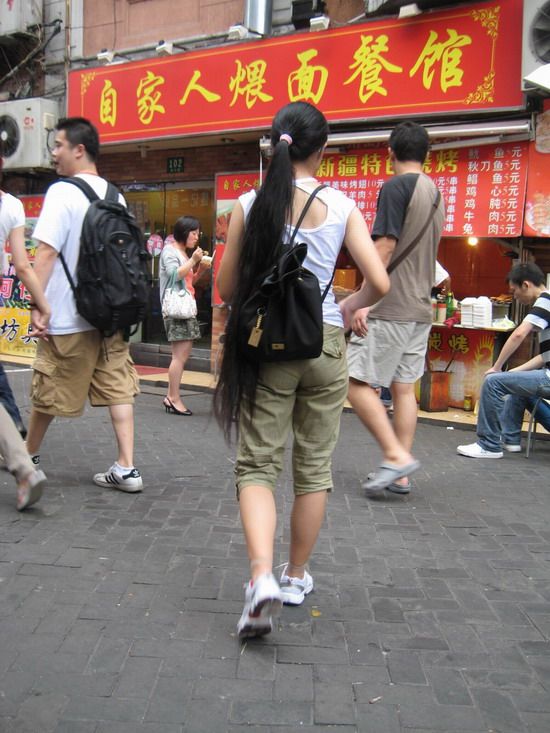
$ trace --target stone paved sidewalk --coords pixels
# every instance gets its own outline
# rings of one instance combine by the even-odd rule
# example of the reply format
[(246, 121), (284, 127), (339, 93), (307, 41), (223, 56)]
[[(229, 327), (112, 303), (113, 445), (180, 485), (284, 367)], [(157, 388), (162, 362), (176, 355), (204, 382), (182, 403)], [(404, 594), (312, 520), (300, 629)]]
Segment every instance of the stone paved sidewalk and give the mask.
[[(185, 398), (195, 417), (183, 418), (164, 414), (159, 393), (139, 396), (136, 414), (136, 456), (147, 490), (135, 497), (94, 487), (90, 476), (113, 461), (113, 439), (106, 411), (89, 409), (82, 419), (53, 423), (44, 445), (43, 464), (51, 485), (39, 505), (20, 516), (14, 509), (14, 482), (7, 473), (0, 473), (0, 733), (180, 733), (334, 731), (346, 733), (523, 733), (549, 733), (550, 721), (550, 442), (539, 441), (532, 457), (509, 455), (498, 461), (476, 461), (456, 456), (456, 444), (473, 439), (473, 433), (420, 424), (415, 451), (423, 464), (410, 497), (387, 495), (368, 501), (359, 489), (360, 478), (375, 467), (380, 454), (353, 414), (345, 414), (335, 460), (336, 490), (310, 567), (317, 586), (301, 608), (285, 608), (272, 635), (240, 646), (234, 629), (242, 608), (247, 562), (232, 482), (233, 451), (225, 446), (210, 413), (210, 396), (199, 392)], [(277, 563), (286, 559), (291, 490), (287, 472), (276, 496), (282, 519), (278, 528)], [(10, 375), (23, 405), (29, 376)]]

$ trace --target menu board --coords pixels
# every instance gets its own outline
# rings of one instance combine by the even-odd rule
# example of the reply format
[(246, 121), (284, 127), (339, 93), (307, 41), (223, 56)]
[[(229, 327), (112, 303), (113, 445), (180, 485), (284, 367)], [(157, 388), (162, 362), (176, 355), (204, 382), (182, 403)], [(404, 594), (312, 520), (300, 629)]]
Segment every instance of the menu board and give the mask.
[[(447, 236), (516, 237), (521, 235), (522, 230), (528, 163), (528, 144), (524, 142), (498, 144), (432, 151), (428, 156), (424, 170), (440, 189), (445, 202), (446, 216), (443, 235)], [(326, 154), (318, 171), (318, 178), (341, 190), (354, 199), (371, 229), (375, 217), (378, 192), (383, 183), (393, 175), (391, 163), (387, 149), (379, 147), (351, 152)]]

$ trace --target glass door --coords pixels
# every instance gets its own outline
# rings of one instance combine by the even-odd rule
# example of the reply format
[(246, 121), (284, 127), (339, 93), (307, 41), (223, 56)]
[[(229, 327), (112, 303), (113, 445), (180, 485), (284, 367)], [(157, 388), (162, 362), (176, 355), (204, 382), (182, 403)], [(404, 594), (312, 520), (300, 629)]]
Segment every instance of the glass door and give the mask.
[[(158, 273), (160, 254), (167, 239), (172, 233), (174, 225), (178, 218), (186, 215), (193, 216), (199, 220), (201, 228), (200, 246), (211, 255), (213, 250), (214, 196), (214, 185), (208, 182), (184, 183), (171, 182), (159, 184), (138, 183), (121, 186), (129, 208), (133, 213), (146, 237), (148, 248), (153, 258), (151, 262), (152, 286), (150, 312), (143, 324), (142, 341), (148, 343), (166, 343), (160, 305)], [(201, 341), (195, 342), (198, 346), (209, 347), (212, 319), (211, 296), (211, 272), (207, 270), (195, 286), (199, 321), (201, 330)]]

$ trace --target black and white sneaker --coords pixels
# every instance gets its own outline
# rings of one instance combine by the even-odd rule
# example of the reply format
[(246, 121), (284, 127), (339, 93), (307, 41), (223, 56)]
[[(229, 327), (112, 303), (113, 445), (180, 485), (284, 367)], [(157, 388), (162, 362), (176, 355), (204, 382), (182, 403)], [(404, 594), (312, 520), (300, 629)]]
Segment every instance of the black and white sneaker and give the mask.
[(113, 465), (107, 472), (94, 474), (93, 480), (95, 484), (103, 488), (110, 488), (119, 490), (128, 493), (136, 493), (142, 491), (143, 486), (143, 482), (139, 471), (135, 468), (125, 474), (119, 474), (115, 469)]

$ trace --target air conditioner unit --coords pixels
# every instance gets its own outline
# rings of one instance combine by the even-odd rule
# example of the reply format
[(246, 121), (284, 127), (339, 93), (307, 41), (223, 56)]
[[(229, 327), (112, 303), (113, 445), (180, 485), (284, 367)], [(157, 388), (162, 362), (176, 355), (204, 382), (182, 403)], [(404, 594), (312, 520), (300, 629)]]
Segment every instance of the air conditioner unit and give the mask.
[(37, 98), (0, 102), (0, 154), (3, 158), (3, 170), (13, 170), (33, 168), (51, 168), (51, 154), (48, 143), (53, 144), (53, 131), (59, 118), (59, 104), (51, 99)]
[[(522, 54), (522, 80), (541, 66), (550, 62), (550, 0), (524, 0), (523, 9), (523, 31)], [(521, 88), (526, 89), (526, 85), (523, 80)]]
[(16, 33), (23, 33), (27, 32), (28, 28), (42, 23), (43, 12), (42, 14), (43, 2), (36, 0), (26, 0), (23, 2), (10, 2), (3, 1), (0, 6), (0, 37), (5, 36), (9, 36)]
[(276, 27), (291, 24), (292, 8), (292, 0), (273, 0), (273, 26)]

